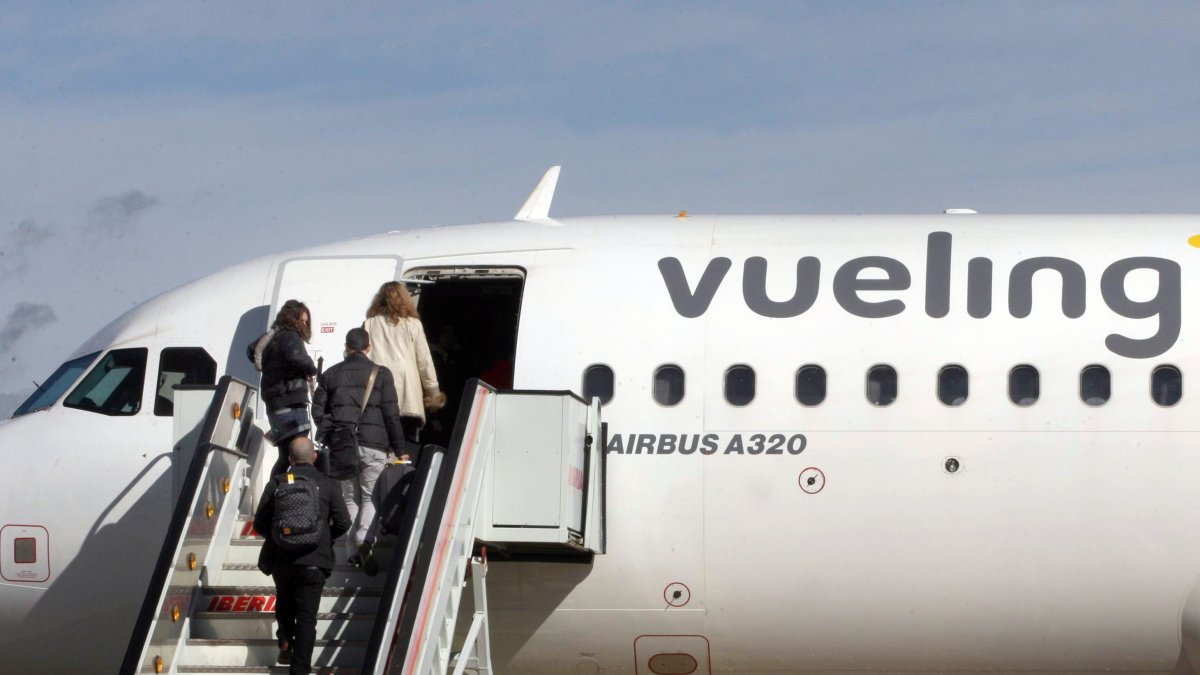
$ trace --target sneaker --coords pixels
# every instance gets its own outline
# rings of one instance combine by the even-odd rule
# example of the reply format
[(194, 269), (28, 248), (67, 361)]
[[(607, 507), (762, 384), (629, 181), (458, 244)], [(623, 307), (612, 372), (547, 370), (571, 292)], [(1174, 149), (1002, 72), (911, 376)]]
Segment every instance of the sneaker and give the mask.
[(292, 650), (289, 644), (285, 642), (286, 643), (281, 644), (279, 652), (277, 656), (277, 663), (284, 665), (290, 664), (292, 657)]
[(349, 557), (347, 561), (351, 566), (355, 568), (359, 568), (363, 567), (364, 562), (362, 558), (357, 554), (356, 554)]

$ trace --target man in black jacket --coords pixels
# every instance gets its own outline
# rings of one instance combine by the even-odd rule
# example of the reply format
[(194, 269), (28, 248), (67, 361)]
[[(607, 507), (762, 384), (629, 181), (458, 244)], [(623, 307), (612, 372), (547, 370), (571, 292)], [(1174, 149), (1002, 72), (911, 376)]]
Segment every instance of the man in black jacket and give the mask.
[[(344, 434), (334, 434), (335, 430), (357, 429), (357, 472), (343, 477), (342, 487), (347, 509), (355, 520), (353, 542), (357, 547), (357, 554), (351, 557), (351, 564), (362, 565), (368, 574), (374, 574), (378, 569), (371, 555), (371, 542), (368, 536), (376, 514), (372, 496), (375, 484), (386, 463), (389, 450), (400, 456), (408, 455), (415, 461), (415, 450), (407, 448), (400, 416), (393, 376), (387, 368), (374, 363), (369, 359), (370, 346), (368, 333), (360, 327), (347, 332), (345, 344), (345, 360), (320, 374), (313, 400), (312, 415), (317, 428), (316, 438), (329, 447), (332, 455), (355, 451), (351, 448), (338, 448), (346, 442), (334, 442)], [(336, 475), (333, 469), (336, 460), (331, 458), (331, 475)], [(376, 377), (371, 381), (373, 370)]]
[[(270, 571), (276, 586), (276, 601), (277, 639), (280, 647), (279, 662), (290, 663), (290, 674), (309, 674), (316, 635), (316, 617), (325, 581), (332, 571), (334, 563), (332, 542), (349, 530), (352, 520), (345, 506), (339, 483), (319, 472), (313, 465), (317, 453), (312, 441), (303, 435), (291, 440), (289, 448), (290, 471), (270, 479), (264, 491), (254, 521), (255, 530), (267, 538), (259, 565)], [(319, 534), (316, 546), (307, 550), (287, 550), (275, 545), (273, 526), (276, 510), (276, 492), (286, 481), (309, 480), (317, 486)]]

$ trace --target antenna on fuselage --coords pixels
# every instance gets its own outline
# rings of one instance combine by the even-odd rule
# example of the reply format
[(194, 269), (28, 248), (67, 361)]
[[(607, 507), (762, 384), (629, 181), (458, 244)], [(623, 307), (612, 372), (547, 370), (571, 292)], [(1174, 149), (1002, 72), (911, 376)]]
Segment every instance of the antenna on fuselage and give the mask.
[(548, 215), (554, 194), (561, 167), (557, 166), (551, 166), (538, 183), (514, 218), (514, 220), (530, 221), (548, 219)]

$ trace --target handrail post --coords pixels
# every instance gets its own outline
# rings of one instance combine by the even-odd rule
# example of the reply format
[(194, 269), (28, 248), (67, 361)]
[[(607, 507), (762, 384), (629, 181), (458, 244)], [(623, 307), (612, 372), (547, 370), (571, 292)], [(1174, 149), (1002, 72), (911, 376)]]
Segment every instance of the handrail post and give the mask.
[(481, 557), (472, 558), (472, 580), (476, 610), (475, 615), (480, 623), (480, 630), (475, 651), (477, 656), (478, 670), (480, 674), (492, 673), (490, 653), (490, 628), (488, 611), (486, 577), (487, 573), (487, 567), (486, 548), (483, 548)]

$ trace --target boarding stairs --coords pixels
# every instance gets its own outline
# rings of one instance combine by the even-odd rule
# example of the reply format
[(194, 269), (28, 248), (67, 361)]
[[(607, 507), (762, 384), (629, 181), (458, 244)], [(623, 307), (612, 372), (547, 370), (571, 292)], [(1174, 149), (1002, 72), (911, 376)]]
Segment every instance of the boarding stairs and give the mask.
[[(334, 674), (491, 673), (486, 590), (487, 549), (506, 558), (596, 555), (604, 552), (604, 460), (599, 408), (567, 392), (498, 391), (474, 380), (467, 386), (449, 451), (427, 445), (415, 476), (400, 533), (377, 541), (375, 551), (382, 571), (373, 577), (348, 564), (345, 540), (335, 542), (336, 564), (320, 603), (312, 672)], [(178, 504), (122, 668), (122, 673), (281, 673), (288, 668), (275, 663), (274, 584), (256, 568), (263, 538), (252, 529), (252, 515), (276, 453), (253, 423), (256, 391), (249, 385), (226, 376), (213, 391), (177, 391), (176, 453), (194, 446), (194, 455), (178, 457)], [(465, 585), (472, 584), (474, 611), (469, 624), (458, 622)]]

